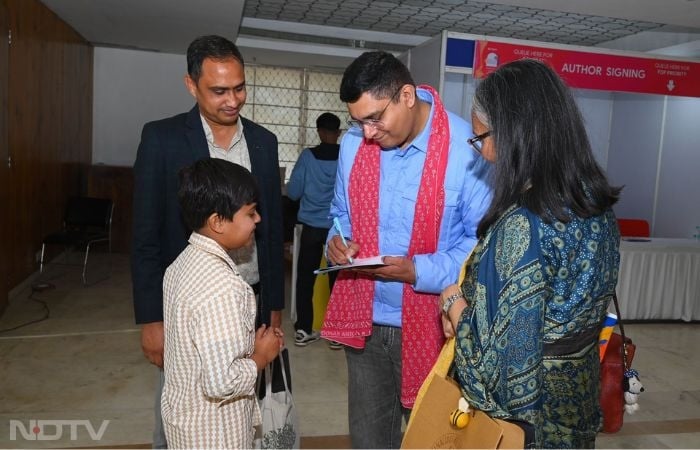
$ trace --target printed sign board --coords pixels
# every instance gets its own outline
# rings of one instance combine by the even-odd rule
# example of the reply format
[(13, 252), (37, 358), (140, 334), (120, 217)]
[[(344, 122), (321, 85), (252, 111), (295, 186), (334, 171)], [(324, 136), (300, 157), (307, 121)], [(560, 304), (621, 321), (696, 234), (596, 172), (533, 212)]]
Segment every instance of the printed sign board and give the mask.
[(524, 58), (530, 58), (540, 60), (551, 66), (571, 87), (588, 89), (655, 94), (691, 97), (700, 97), (700, 63), (579, 51), (516, 44), (484, 40), (480, 40), (476, 42), (473, 76), (482, 79), (502, 64)]

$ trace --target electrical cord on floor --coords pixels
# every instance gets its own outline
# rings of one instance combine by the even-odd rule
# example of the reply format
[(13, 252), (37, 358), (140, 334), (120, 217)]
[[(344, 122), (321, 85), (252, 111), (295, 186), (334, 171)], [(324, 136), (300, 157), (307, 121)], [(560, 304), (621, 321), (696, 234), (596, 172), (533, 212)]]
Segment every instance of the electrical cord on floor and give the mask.
[(30, 294), (28, 295), (27, 299), (34, 301), (43, 305), (44, 313), (43, 317), (33, 320), (24, 323), (13, 327), (4, 329), (0, 329), (0, 334), (16, 330), (32, 324), (38, 323), (48, 319), (50, 316), (50, 310), (48, 304), (43, 300), (39, 298), (35, 297), (35, 294), (47, 289), (55, 287), (52, 284), (48, 283), (37, 285), (32, 285)]

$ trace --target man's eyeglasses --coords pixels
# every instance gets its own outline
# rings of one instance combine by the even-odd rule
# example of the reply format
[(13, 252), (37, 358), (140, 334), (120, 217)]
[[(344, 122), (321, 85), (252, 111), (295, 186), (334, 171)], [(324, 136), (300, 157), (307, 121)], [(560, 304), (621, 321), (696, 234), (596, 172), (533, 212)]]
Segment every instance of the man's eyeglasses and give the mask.
[(347, 123), (350, 127), (361, 128), (367, 126), (371, 127), (375, 129), (382, 129), (384, 125), (382, 122), (382, 118), (389, 106), (400, 91), (403, 86), (400, 86), (394, 93), (390, 98), (388, 102), (381, 112), (378, 114), (376, 118), (360, 120), (352, 119), (347, 121)]
[(467, 141), (477, 153), (481, 154), (482, 147), (483, 143), (483, 140), (491, 135), (491, 131), (490, 130), (475, 136), (467, 140)]

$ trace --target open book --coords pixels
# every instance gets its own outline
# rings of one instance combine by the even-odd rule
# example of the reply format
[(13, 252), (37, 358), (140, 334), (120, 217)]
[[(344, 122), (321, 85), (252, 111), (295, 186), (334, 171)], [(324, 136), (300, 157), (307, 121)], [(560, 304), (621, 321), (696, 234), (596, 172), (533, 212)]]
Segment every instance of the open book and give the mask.
[(318, 269), (314, 271), (314, 274), (322, 274), (342, 269), (385, 265), (383, 258), (387, 256), (395, 256), (393, 255), (379, 255), (371, 257), (363, 258), (354, 258), (352, 263), (343, 265), (336, 265)]

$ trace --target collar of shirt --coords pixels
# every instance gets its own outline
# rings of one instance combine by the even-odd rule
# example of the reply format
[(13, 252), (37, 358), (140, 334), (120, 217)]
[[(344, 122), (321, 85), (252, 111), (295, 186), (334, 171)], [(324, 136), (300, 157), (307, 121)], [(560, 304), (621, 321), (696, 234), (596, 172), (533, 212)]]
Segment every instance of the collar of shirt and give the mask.
[(217, 242), (210, 238), (193, 231), (189, 238), (188, 242), (192, 245), (204, 251), (215, 255), (225, 260), (235, 273), (239, 274), (238, 268), (229, 255)]
[(240, 142), (243, 135), (243, 127), (241, 118), (239, 117), (237, 121), (236, 129), (236, 133), (233, 137), (231, 142), (227, 148), (223, 148), (217, 145), (214, 140), (213, 133), (210, 126), (202, 114), (200, 116), (205, 134), (206, 139), (210, 147), (221, 151), (228, 152)]

